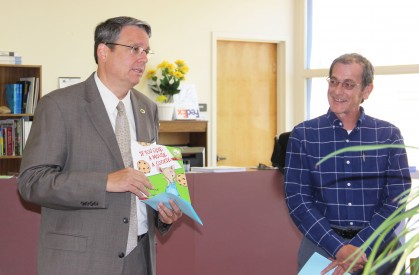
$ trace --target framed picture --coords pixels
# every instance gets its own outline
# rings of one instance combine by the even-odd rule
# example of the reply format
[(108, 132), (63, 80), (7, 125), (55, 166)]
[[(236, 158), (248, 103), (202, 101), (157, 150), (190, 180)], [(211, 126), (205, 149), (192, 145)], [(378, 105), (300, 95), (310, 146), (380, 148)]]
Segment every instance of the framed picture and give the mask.
[(60, 77), (58, 78), (59, 82), (59, 88), (64, 88), (75, 84), (81, 82), (81, 78), (79, 77)]

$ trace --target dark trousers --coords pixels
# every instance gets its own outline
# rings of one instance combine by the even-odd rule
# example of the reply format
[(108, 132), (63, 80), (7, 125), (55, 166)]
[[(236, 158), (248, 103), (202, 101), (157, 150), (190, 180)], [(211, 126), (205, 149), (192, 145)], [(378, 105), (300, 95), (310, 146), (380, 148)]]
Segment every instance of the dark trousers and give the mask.
[[(327, 258), (332, 258), (326, 251), (316, 245), (306, 237), (303, 237), (299, 250), (298, 255), (298, 270), (300, 271), (312, 255), (316, 252)], [(386, 264), (377, 270), (377, 275), (391, 275), (396, 267), (400, 257), (397, 257), (394, 261)], [(377, 255), (379, 255), (384, 249), (396, 236), (393, 234), (388, 241), (381, 246)], [(362, 274), (362, 270), (350, 274), (357, 275)], [(398, 248), (401, 244), (399, 242), (397, 246)]]
[(124, 264), (123, 268), (122, 275), (152, 275), (151, 268), (150, 252), (149, 239), (148, 234), (146, 234), (138, 243), (137, 247), (129, 253), (129, 255), (124, 258)]

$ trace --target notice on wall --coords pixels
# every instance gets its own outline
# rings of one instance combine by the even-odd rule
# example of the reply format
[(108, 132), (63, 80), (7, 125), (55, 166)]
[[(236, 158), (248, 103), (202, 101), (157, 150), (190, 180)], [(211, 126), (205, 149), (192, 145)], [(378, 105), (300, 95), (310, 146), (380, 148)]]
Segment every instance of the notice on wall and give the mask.
[(58, 78), (59, 84), (59, 88), (64, 88), (81, 82), (81, 77), (60, 77)]

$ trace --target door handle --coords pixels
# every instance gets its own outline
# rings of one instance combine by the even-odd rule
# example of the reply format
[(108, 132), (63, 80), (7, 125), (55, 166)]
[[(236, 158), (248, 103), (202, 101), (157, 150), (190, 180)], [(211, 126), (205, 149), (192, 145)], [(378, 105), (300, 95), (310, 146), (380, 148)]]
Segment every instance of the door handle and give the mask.
[(216, 158), (217, 162), (222, 161), (228, 159), (225, 157), (216, 155), (218, 156)]

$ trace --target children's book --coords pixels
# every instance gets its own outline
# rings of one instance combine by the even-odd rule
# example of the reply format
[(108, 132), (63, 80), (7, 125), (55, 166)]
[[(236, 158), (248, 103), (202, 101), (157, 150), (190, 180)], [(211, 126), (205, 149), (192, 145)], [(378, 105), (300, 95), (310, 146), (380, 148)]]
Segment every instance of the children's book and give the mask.
[[(331, 261), (323, 256), (316, 252), (310, 257), (310, 258), (297, 275), (304, 275), (321, 274), (321, 271), (325, 269), (331, 262)], [(334, 269), (326, 273), (325, 275), (330, 275), (333, 273)], [(344, 273), (347, 274), (349, 273)]]
[(131, 145), (131, 149), (133, 157), (134, 168), (144, 173), (149, 179), (155, 188), (149, 191), (150, 195), (148, 199), (140, 200), (156, 210), (159, 203), (163, 202), (166, 206), (170, 208), (169, 199), (171, 199), (178, 205), (182, 212), (200, 224), (204, 225), (194, 209), (191, 203), (187, 181), (183, 165), (182, 157), (180, 148), (161, 145), (155, 143), (150, 144), (132, 141)]

